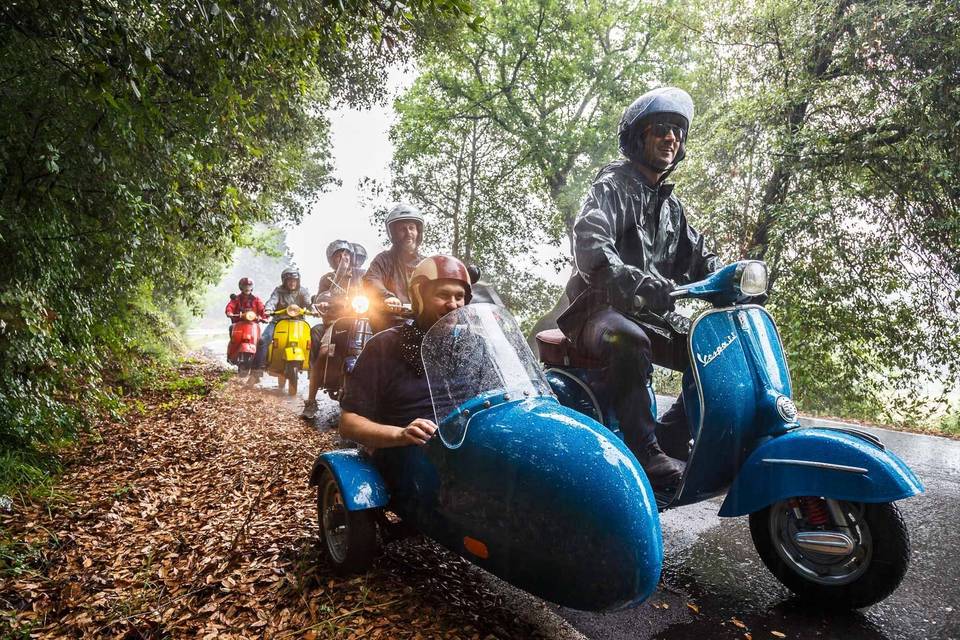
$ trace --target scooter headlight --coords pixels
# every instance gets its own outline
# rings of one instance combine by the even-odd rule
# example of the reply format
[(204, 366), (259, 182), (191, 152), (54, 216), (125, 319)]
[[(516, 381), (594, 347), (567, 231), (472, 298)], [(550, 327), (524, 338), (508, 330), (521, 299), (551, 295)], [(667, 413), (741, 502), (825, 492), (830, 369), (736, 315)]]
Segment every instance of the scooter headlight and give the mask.
[(245, 320), (249, 322), (253, 322), (256, 318), (257, 317), (255, 312), (253, 311), (247, 310), (243, 315), (244, 320)]
[(358, 314), (363, 314), (367, 312), (369, 308), (369, 301), (367, 297), (362, 295), (359, 295), (354, 297), (351, 301), (351, 306), (354, 312)]
[(752, 296), (760, 295), (766, 292), (768, 282), (766, 265), (762, 262), (758, 261), (749, 261), (744, 264), (740, 277), (740, 282), (739, 286), (740, 290), (743, 295)]
[(289, 317), (294, 317), (299, 315), (300, 310), (299, 306), (294, 304), (287, 307), (286, 312)]

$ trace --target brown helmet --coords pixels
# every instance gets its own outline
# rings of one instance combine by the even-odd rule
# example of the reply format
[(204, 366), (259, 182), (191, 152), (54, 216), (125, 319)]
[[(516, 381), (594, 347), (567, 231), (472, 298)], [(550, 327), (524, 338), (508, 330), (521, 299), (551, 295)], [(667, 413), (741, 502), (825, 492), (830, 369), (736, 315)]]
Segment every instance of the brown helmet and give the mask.
[(428, 282), (440, 280), (454, 280), (460, 282), (465, 287), (465, 303), (469, 303), (472, 297), (471, 281), (469, 273), (463, 262), (453, 256), (441, 255), (436, 255), (424, 259), (417, 265), (410, 279), (409, 290), (414, 312), (419, 314), (423, 306), (421, 287)]
[(244, 277), (239, 280), (238, 286), (241, 290), (246, 286), (253, 287), (254, 283), (252, 279), (247, 277)]

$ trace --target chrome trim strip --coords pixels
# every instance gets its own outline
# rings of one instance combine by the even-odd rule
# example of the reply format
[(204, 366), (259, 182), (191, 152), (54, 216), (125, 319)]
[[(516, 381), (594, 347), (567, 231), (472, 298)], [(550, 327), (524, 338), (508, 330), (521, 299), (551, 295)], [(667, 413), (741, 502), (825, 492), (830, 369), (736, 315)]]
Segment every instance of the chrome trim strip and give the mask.
[(777, 464), (799, 466), (820, 468), (825, 469), (853, 473), (864, 474), (868, 474), (868, 469), (864, 468), (816, 461), (788, 459), (772, 459), (767, 458), (760, 460), (766, 464)]
[(602, 411), (599, 402), (591, 388), (583, 381), (576, 376), (569, 372), (559, 368), (553, 367), (544, 371), (544, 376), (550, 372), (555, 372), (572, 380), (582, 388), (587, 393), (590, 400), (593, 403), (596, 414), (600, 417), (600, 423), (607, 427), (604, 413)]

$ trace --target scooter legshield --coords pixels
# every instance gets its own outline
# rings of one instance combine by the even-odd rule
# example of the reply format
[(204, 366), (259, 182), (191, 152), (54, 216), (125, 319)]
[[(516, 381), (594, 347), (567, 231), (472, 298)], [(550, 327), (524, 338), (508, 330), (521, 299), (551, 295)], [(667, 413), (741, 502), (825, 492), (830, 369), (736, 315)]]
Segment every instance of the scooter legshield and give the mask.
[(239, 352), (244, 353), (256, 353), (257, 347), (256, 343), (244, 342), (239, 345)]
[(719, 513), (723, 517), (738, 516), (755, 512), (775, 502), (798, 496), (815, 496), (855, 502), (886, 503), (917, 495), (925, 491), (922, 483), (903, 461), (893, 453), (867, 439), (845, 431), (822, 428), (802, 428), (768, 441), (755, 450), (744, 464), (732, 485)]
[(781, 343), (774, 322), (766, 310), (755, 304), (705, 311), (693, 323), (689, 338), (691, 369), (685, 377), (683, 396), (694, 441), (694, 447), (687, 464), (687, 471), (674, 506), (700, 501), (725, 492), (758, 440), (774, 433), (786, 433), (788, 423), (777, 415), (776, 403), (779, 397), (789, 398), (791, 394), (789, 374)]

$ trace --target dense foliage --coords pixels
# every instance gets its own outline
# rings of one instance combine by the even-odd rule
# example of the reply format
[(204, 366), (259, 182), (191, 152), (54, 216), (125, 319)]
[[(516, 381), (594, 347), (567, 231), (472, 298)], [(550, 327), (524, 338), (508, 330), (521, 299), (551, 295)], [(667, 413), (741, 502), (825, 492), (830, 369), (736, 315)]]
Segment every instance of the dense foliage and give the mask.
[[(957, 172), (960, 144), (960, 19), (954, 2), (816, 0), (740, 2), (567, 2), (560, 0), (484, 1), (485, 27), (427, 58), (417, 83), (398, 101), (393, 189), (429, 206), (456, 250), (482, 253), (489, 262), (508, 262), (526, 254), (539, 233), (563, 243), (588, 182), (603, 163), (616, 158), (616, 123), (624, 106), (649, 88), (670, 83), (688, 88), (699, 106), (685, 162), (674, 176), (693, 223), (706, 231), (725, 260), (754, 256), (768, 261), (774, 281), (770, 305), (781, 324), (798, 398), (805, 409), (875, 418), (917, 419), (921, 386), (932, 381), (955, 389), (960, 329), (960, 183)], [(476, 230), (480, 225), (496, 231), (488, 237)]]
[(750, 256), (766, 259), (776, 281), (772, 303), (781, 325), (800, 402), (806, 409), (911, 420), (918, 417), (918, 382), (936, 380), (956, 389), (960, 320), (960, 151), (960, 17), (953, 2), (814, 0), (788, 6), (778, 2), (760, 2), (749, 17), (728, 10), (712, 20), (698, 40), (702, 58), (695, 84), (705, 108), (683, 191), (731, 257)]
[(669, 54), (676, 40), (676, 26), (653, 4), (624, 1), (519, 0), (483, 3), (484, 27), (425, 57), (418, 81), (395, 104), (399, 118), (391, 133), (396, 148), (393, 160), (392, 195), (419, 202), (432, 217), (432, 234), (437, 245), (480, 265), (497, 285), (509, 306), (529, 324), (556, 302), (561, 290), (544, 281), (544, 257), (536, 248), (547, 242), (567, 246), (565, 236), (579, 208), (578, 200), (600, 165), (615, 153), (613, 131), (624, 105), (633, 99), (634, 88), (674, 72), (684, 61)]
[(362, 105), (379, 96), (387, 64), (408, 56), (416, 43), (445, 35), (470, 17), (466, 0), (417, 0), (407, 3), (354, 1), (332, 3), (304, 0), (206, 2), (82, 0), (63, 2), (13, 0), (0, 7), (0, 252), (5, 258), (0, 280), (0, 440), (6, 450), (34, 448), (71, 432), (85, 412), (113, 393), (107, 381), (127, 383), (144, 351), (164, 352), (171, 308), (195, 302), (255, 222), (298, 218), (312, 196), (329, 183), (328, 125), (321, 113), (332, 100)]

